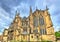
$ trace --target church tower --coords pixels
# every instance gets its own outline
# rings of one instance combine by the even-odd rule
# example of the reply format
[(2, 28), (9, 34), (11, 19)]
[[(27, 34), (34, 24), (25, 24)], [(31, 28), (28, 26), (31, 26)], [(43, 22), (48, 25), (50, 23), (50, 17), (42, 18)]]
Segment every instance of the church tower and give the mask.
[(30, 7), (30, 12), (29, 21), (31, 32), (32, 34), (33, 30), (33, 15), (31, 5)]

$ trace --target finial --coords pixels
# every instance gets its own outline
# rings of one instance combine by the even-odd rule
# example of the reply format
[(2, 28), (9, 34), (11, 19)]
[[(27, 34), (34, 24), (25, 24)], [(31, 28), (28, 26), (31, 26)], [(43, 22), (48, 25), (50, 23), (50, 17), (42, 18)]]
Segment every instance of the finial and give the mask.
[(38, 10), (37, 7), (36, 5), (36, 10)]
[(32, 13), (32, 9), (30, 5), (30, 16)]
[(16, 9), (15, 17), (17, 15), (17, 11)]
[(46, 4), (46, 10), (49, 10), (47, 6)]
[(40, 10), (41, 10), (41, 9), (40, 8)]
[(16, 10), (16, 16), (19, 16), (20, 13)]
[(17, 9), (16, 12), (17, 14)]
[(32, 9), (30, 5), (30, 12), (32, 12)]

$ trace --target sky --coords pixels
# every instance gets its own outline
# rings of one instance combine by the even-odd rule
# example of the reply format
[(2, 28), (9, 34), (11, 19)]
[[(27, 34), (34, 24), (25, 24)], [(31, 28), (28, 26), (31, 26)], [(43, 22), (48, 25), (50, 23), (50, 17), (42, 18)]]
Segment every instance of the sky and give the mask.
[(17, 9), (20, 13), (21, 18), (22, 17), (26, 16), (27, 18), (29, 15), (30, 10), (29, 12), (30, 8), (31, 5), (33, 13), (36, 9), (37, 6), (37, 9), (40, 9), (38, 10), (43, 9), (41, 10), (46, 9), (46, 4), (49, 9), (50, 15), (53, 25), (55, 31), (58, 31), (60, 27), (60, 18), (59, 20), (60, 16), (60, 7), (59, 3), (60, 5), (60, 0), (0, 0), (0, 34), (2, 34), (4, 30), (4, 29), (9, 28), (10, 25), (13, 20), (16, 13), (16, 11)]

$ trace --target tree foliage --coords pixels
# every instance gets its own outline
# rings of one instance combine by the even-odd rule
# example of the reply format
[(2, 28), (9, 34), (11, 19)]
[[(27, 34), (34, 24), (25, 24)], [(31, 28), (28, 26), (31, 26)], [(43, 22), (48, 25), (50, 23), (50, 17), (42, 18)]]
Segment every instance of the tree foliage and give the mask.
[(60, 37), (60, 32), (55, 32), (55, 36), (58, 37)]

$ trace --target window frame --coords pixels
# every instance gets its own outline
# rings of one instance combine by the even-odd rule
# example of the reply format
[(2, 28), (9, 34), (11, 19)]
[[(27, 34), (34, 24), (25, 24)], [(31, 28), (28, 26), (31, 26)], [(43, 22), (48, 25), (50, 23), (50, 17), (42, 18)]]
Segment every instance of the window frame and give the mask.
[(44, 18), (41, 14), (39, 17), (39, 23), (41, 26), (45, 24), (44, 22)]
[(34, 16), (33, 21), (34, 27), (38, 27), (38, 20), (39, 22), (38, 17)]

